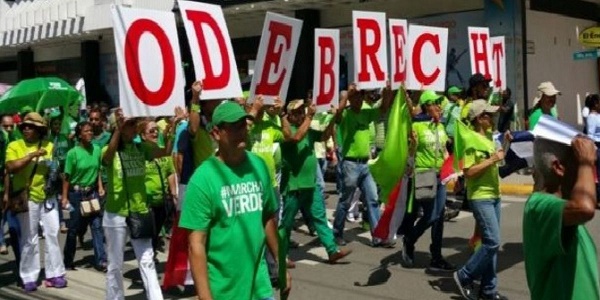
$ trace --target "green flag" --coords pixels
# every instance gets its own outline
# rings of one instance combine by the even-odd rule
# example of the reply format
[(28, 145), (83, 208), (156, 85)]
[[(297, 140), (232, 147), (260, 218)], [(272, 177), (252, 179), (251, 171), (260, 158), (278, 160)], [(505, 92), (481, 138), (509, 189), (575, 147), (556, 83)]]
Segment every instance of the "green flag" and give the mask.
[(494, 147), (493, 142), (484, 136), (474, 131), (461, 121), (457, 120), (455, 124), (454, 156), (454, 169), (458, 171), (462, 169), (461, 162), (464, 157), (465, 150), (468, 148), (472, 148), (476, 150), (485, 151), (489, 151), (489, 149)]
[(411, 119), (405, 97), (405, 90), (401, 87), (398, 91), (390, 112), (387, 126), (388, 130), (385, 138), (384, 147), (376, 159), (369, 163), (370, 172), (374, 179), (381, 188), (381, 196), (380, 198), (382, 202), (387, 202), (389, 195), (398, 183), (405, 171), (408, 158), (408, 141)]

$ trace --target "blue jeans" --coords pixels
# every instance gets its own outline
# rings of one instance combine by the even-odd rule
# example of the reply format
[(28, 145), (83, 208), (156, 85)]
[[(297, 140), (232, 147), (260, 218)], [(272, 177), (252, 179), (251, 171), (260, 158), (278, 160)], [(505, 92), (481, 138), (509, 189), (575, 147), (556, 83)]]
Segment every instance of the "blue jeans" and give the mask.
[(343, 173), (343, 187), (342, 194), (336, 208), (334, 222), (334, 233), (336, 237), (342, 237), (344, 229), (347, 214), (349, 209), (357, 187), (360, 188), (362, 195), (361, 199), (367, 211), (368, 219), (371, 229), (372, 235), (380, 217), (377, 189), (377, 186), (370, 173), (367, 163), (361, 163), (345, 160), (342, 167)]
[(338, 196), (341, 197), (343, 188), (343, 167), (342, 169), (343, 164), (343, 160), (341, 147), (336, 148), (336, 155), (338, 159), (335, 170), (336, 172), (336, 188)]
[[(431, 228), (431, 238), (432, 242), (430, 246), (430, 252), (433, 260), (437, 260), (442, 258), (442, 243), (444, 227), (444, 215), (446, 199), (446, 186), (441, 183), (438, 176), (438, 187), (434, 201), (415, 202), (416, 206), (413, 209), (412, 219), (407, 219), (406, 232), (404, 240), (410, 247), (414, 247), (414, 245), (427, 229)], [(423, 208), (423, 216), (418, 220), (416, 224), (414, 222), (419, 206)]]
[(0, 246), (6, 246), (5, 241), (4, 232), (5, 234), (4, 229), (6, 221), (5, 213), (0, 213)]
[(87, 223), (90, 225), (92, 236), (92, 242), (96, 266), (100, 266), (108, 261), (103, 243), (104, 237), (102, 226), (102, 214), (97, 214), (86, 217), (81, 216), (80, 209), (80, 204), (84, 197), (91, 198), (99, 198), (99, 197), (96, 191), (89, 192), (75, 191), (69, 191), (69, 201), (73, 209), (71, 212), (70, 217), (66, 222), (68, 229), (66, 240), (63, 253), (64, 255), (64, 263), (67, 268), (72, 267), (76, 250), (76, 242), (79, 230), (81, 226), (87, 227)]
[(471, 256), (467, 262), (457, 273), (462, 284), (468, 284), (472, 282), (476, 279), (481, 279), (481, 289), (484, 294), (488, 295), (492, 295), (496, 292), (497, 282), (497, 276), (496, 272), (497, 262), (497, 255), (500, 244), (500, 224), (501, 206), (500, 199), (491, 199), (487, 200), (480, 200), (470, 201), (473, 213), (482, 234), (482, 245), (480, 249)]
[(10, 245), (13, 250), (15, 257), (15, 267), (13, 270), (14, 277), (17, 278), (18, 285), (22, 285), (21, 278), (19, 275), (19, 267), (21, 259), (21, 243), (20, 245), (21, 237), (21, 229), (19, 221), (16, 215), (9, 211), (5, 211), (3, 218), (7, 224), (8, 222), (10, 241)]
[(322, 196), (326, 195), (325, 194), (325, 178), (324, 178), (327, 167), (327, 160), (324, 158), (319, 158), (317, 162), (317, 171), (316, 177), (317, 187)]

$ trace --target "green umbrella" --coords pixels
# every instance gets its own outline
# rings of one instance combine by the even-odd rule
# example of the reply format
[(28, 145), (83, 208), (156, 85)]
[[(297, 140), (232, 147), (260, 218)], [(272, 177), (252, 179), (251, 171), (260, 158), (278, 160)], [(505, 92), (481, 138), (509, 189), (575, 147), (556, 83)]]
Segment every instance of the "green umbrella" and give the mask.
[(62, 106), (63, 107), (80, 100), (82, 96), (76, 89), (60, 78), (50, 77), (42, 77), (38, 78), (23, 80), (10, 89), (0, 97), (0, 112), (2, 114), (19, 112), (24, 106), (29, 106), (35, 109), (35, 111), (40, 111), (47, 108)]

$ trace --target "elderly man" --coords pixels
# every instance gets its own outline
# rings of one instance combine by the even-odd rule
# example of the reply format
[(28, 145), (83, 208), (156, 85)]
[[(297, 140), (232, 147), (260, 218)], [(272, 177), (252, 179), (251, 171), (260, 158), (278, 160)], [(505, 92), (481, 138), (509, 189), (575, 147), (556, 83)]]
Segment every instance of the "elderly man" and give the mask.
[(596, 201), (596, 190), (594, 180), (596, 153), (594, 143), (585, 137), (576, 137), (572, 142), (570, 147), (559, 143), (543, 139), (536, 139), (534, 146), (535, 167), (543, 182), (541, 191), (533, 193), (525, 204), (523, 223), (523, 246), (527, 281), (530, 291), (532, 300), (545, 299), (600, 299), (600, 292), (596, 249), (593, 240), (584, 225), (594, 218)]

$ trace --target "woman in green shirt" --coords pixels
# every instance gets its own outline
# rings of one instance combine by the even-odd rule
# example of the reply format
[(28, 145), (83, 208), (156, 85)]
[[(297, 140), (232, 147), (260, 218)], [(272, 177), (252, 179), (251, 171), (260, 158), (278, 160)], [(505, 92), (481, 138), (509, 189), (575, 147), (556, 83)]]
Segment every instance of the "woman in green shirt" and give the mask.
[(102, 182), (100, 178), (100, 162), (101, 150), (99, 146), (92, 144), (93, 136), (92, 125), (88, 122), (80, 122), (75, 129), (75, 136), (78, 138), (79, 144), (67, 152), (66, 157), (64, 171), (65, 176), (62, 188), (62, 197), (61, 201), (63, 209), (70, 209), (70, 215), (68, 221), (68, 230), (64, 250), (64, 262), (67, 269), (75, 269), (73, 262), (76, 249), (76, 242), (78, 230), (82, 224), (89, 224), (91, 229), (96, 268), (100, 270), (106, 270), (106, 256), (103, 243), (104, 237), (102, 230), (102, 215), (97, 213), (86, 217), (81, 216), (81, 202), (85, 200), (96, 200), (99, 204), (99, 198), (104, 196), (104, 190)]
[[(108, 261), (106, 295), (106, 300), (124, 299), (123, 276), (123, 259), (128, 232), (126, 220), (130, 212), (145, 213), (149, 211), (145, 183), (145, 159), (150, 155), (144, 146), (134, 144), (133, 140), (136, 134), (136, 119), (124, 119), (123, 112), (119, 108), (115, 113), (117, 123), (109, 144), (102, 150), (102, 162), (106, 169), (108, 177), (107, 193), (103, 222), (104, 231), (106, 239), (106, 248)], [(154, 255), (151, 238), (130, 239), (135, 253), (146, 293), (146, 298), (150, 300), (163, 300), (162, 294), (153, 259)]]
[(487, 136), (487, 132), (493, 127), (493, 114), (498, 111), (498, 107), (489, 105), (486, 100), (479, 99), (472, 102), (468, 117), (476, 133), (482, 135), (480, 139), (467, 145), (465, 150), (463, 171), (466, 181), (469, 203), (478, 227), (482, 235), (482, 247), (474, 253), (463, 267), (454, 273), (454, 279), (463, 296), (469, 299), (475, 296), (472, 285), (474, 280), (481, 280), (478, 299), (492, 299), (501, 300), (506, 298), (497, 292), (497, 279), (496, 268), (497, 254), (500, 243), (500, 199), (499, 176), (497, 163), (504, 159), (504, 153), (502, 149), (496, 150), (495, 144)]
[[(428, 180), (434, 185), (432, 193), (434, 198), (415, 199), (415, 204), (421, 206), (424, 214), (415, 225), (416, 213), (408, 214), (403, 222), (406, 227), (406, 233), (403, 240), (402, 262), (405, 267), (412, 267), (414, 263), (414, 256), (415, 244), (425, 231), (431, 227), (432, 242), (430, 247), (431, 257), (429, 269), (435, 271), (445, 271), (454, 270), (454, 266), (446, 261), (442, 255), (442, 245), (444, 225), (444, 215), (446, 199), (446, 187), (441, 183), (439, 173), (447, 154), (446, 147), (447, 137), (444, 125), (441, 121), (441, 104), (443, 97), (430, 90), (426, 90), (421, 95), (419, 101), (422, 111), (425, 115), (418, 117), (412, 124), (412, 134), (416, 139), (415, 169), (414, 182), (422, 183)], [(413, 212), (417, 212), (419, 208), (413, 208)]]
[[(145, 161), (146, 173), (145, 180), (146, 192), (149, 203), (154, 215), (156, 231), (152, 240), (153, 248), (156, 256), (159, 245), (159, 234), (161, 229), (172, 212), (177, 200), (176, 180), (173, 162), (171, 155), (166, 155)], [(144, 120), (138, 123), (138, 133), (143, 143), (153, 148), (158, 146), (159, 134), (159, 129), (155, 121)], [(174, 126), (168, 126), (170, 129)]]

